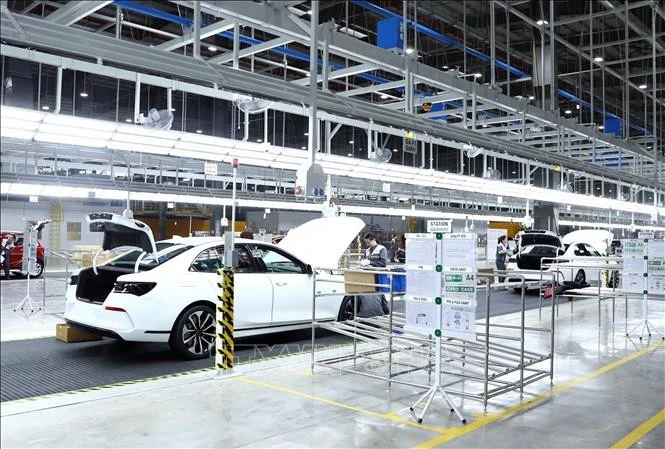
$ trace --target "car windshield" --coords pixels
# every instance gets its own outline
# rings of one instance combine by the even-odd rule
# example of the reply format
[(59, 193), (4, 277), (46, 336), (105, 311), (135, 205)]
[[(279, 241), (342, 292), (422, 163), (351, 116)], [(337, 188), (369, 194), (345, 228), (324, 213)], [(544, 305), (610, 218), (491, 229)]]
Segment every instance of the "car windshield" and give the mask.
[[(173, 258), (191, 248), (193, 246), (170, 242), (156, 242), (157, 254), (147, 254), (139, 263), (139, 270), (144, 271), (149, 270), (164, 262)], [(133, 268), (142, 252), (141, 250), (133, 247), (118, 247), (105, 253), (107, 259), (112, 259), (106, 265), (117, 267)]]

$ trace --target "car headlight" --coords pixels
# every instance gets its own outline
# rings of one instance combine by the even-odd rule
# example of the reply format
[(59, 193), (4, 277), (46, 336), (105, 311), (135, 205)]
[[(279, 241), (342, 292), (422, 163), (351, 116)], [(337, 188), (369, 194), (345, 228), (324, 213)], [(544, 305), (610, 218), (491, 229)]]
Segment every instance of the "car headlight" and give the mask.
[(114, 284), (113, 291), (115, 293), (120, 293), (131, 294), (137, 296), (141, 296), (149, 292), (156, 286), (156, 282), (117, 282)]

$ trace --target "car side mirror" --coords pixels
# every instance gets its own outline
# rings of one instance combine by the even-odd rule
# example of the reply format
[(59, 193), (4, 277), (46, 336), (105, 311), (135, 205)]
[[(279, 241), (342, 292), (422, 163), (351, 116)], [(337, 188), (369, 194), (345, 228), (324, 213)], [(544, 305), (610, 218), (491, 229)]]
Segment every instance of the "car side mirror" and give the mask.
[(557, 251), (557, 255), (560, 256), (565, 254), (565, 251), (563, 249), (559, 248)]
[(305, 270), (306, 274), (311, 275), (313, 274), (313, 270), (311, 265), (309, 264), (307, 264), (305, 268)]

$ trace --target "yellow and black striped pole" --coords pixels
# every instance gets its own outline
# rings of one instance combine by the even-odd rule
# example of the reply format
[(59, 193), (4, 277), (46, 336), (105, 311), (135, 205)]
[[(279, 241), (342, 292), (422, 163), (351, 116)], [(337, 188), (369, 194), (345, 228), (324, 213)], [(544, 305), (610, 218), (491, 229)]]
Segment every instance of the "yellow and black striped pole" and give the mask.
[(216, 310), (216, 349), (215, 364), (216, 368), (225, 370), (232, 369), (234, 365), (234, 344), (233, 340), (234, 322), (234, 270), (231, 268), (224, 268), (217, 271), (221, 278), (221, 283), (217, 283), (221, 289)]

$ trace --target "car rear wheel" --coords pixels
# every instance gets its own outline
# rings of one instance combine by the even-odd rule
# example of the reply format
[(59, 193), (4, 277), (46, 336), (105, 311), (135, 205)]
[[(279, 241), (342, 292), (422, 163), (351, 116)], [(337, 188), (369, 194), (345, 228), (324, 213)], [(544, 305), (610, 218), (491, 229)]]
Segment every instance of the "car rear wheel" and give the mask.
[(40, 260), (36, 260), (35, 263), (35, 269), (34, 271), (30, 273), (30, 276), (34, 278), (38, 278), (42, 276), (44, 272), (44, 266), (42, 261)]
[(200, 359), (208, 357), (213, 349), (215, 344), (215, 328), (216, 326), (214, 312), (212, 307), (204, 305), (197, 305), (186, 310), (177, 320), (172, 330), (169, 343), (172, 350), (182, 357), (189, 359)]
[[(340, 309), (338, 316), (338, 321), (342, 321), (353, 320), (355, 315), (354, 310), (354, 296), (348, 296), (343, 299), (341, 304)], [(359, 300), (358, 299), (356, 307), (355, 305), (357, 311), (360, 307)]]
[[(44, 266), (42, 261), (40, 260), (36, 260), (34, 270), (30, 273), (30, 277), (33, 278), (37, 278), (41, 277), (44, 273)], [(19, 276), (22, 278), (28, 277), (21, 272), (20, 271)]]

